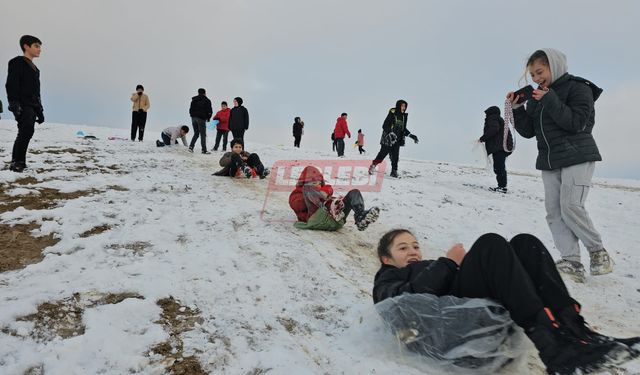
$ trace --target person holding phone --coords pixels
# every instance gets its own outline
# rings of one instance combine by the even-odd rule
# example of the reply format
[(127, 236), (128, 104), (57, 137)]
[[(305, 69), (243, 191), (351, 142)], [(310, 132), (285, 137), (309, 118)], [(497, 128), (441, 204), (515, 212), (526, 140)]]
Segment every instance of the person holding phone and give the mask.
[(138, 139), (141, 143), (143, 141), (144, 133), (147, 117), (147, 113), (150, 107), (149, 97), (144, 92), (144, 88), (140, 83), (136, 87), (136, 91), (132, 94), (130, 99), (132, 103), (132, 113), (131, 136), (131, 140), (135, 142), (136, 134), (138, 135)]
[(602, 238), (595, 228), (585, 207), (585, 202), (589, 192), (596, 162), (602, 159), (592, 133), (595, 117), (594, 104), (603, 90), (588, 80), (569, 74), (566, 56), (560, 51), (549, 48), (535, 51), (527, 61), (526, 69), (538, 87), (531, 92), (531, 98), (523, 102), (521, 93), (508, 92), (507, 98), (512, 104), (516, 132), (526, 138), (536, 137), (538, 152), (536, 168), (541, 170), (545, 193), (546, 218), (556, 246), (563, 258), (557, 263), (557, 268), (577, 282), (585, 282), (585, 269), (581, 263), (579, 241), (583, 243), (590, 255), (590, 271), (592, 275), (603, 275), (613, 271), (613, 263), (603, 244)]

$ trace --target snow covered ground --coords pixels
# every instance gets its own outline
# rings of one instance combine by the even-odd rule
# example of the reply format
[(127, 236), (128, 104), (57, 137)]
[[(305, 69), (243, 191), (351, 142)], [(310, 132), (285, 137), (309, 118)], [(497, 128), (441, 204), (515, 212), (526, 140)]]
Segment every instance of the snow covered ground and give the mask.
[[(218, 167), (219, 152), (212, 155), (189, 154), (184, 147), (157, 149), (154, 142), (160, 135), (149, 130), (143, 143), (106, 139), (110, 136), (127, 137), (127, 130), (54, 124), (38, 126), (28, 154), (29, 169), (22, 175), (0, 170), (0, 225), (10, 229), (9, 225), (27, 225), (33, 237), (48, 236), (53, 245), (46, 247), (42, 261), (0, 273), (0, 374), (160, 374), (165, 373), (290, 374), (424, 374), (409, 361), (393, 358), (394, 346), (377, 331), (371, 296), (372, 280), (379, 264), (374, 249), (384, 231), (399, 227), (411, 228), (420, 240), (428, 258), (439, 257), (453, 242), (463, 242), (467, 248), (484, 232), (497, 232), (509, 238), (522, 231), (536, 234), (551, 247), (551, 237), (544, 219), (542, 182), (534, 170), (509, 175), (509, 195), (494, 194), (482, 187), (494, 186), (494, 177), (481, 168), (436, 162), (400, 159), (401, 180), (385, 179), (381, 191), (364, 193), (367, 204), (381, 207), (381, 218), (365, 232), (358, 232), (351, 220), (339, 233), (294, 230), (286, 193), (272, 193), (267, 204), (268, 221), (260, 218), (268, 180), (238, 180), (210, 176)], [(587, 206), (616, 263), (614, 274), (588, 279), (582, 286), (568, 281), (569, 290), (584, 306), (586, 320), (603, 333), (620, 336), (640, 335), (640, 182), (596, 180)], [(267, 166), (280, 159), (334, 159), (328, 144), (325, 152), (254, 143), (249, 130), (247, 150), (258, 152)], [(14, 121), (0, 121), (0, 155), (8, 162), (15, 133)], [(534, 358), (517, 372), (541, 373)], [(640, 373), (640, 362), (627, 364), (621, 373)], [(79, 129), (100, 139), (85, 140), (74, 137)], [(362, 159), (353, 148), (347, 148), (347, 158)], [(22, 199), (19, 207), (5, 209), (12, 199)], [(19, 237), (4, 237), (2, 247)]]

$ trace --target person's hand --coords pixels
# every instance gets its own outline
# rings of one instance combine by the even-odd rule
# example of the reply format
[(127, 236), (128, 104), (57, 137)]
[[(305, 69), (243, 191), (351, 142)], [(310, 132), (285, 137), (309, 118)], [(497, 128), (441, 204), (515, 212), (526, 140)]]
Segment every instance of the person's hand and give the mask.
[(452, 260), (453, 260), (459, 267), (462, 262), (466, 254), (466, 251), (461, 243), (456, 243), (447, 251), (446, 256), (448, 258)]
[(412, 140), (413, 138), (414, 143), (417, 144), (419, 143), (418, 137), (416, 135), (412, 134), (410, 134), (409, 136)]
[(481, 136), (477, 141), (477, 142), (482, 143), (484, 142)]
[(548, 88), (541, 87), (537, 89), (534, 89), (532, 96), (535, 100), (539, 101), (541, 100), (543, 96), (547, 94), (549, 90)]
[(511, 102), (511, 105), (512, 109), (516, 109), (524, 105), (524, 102), (520, 103), (517, 103), (517, 101), (519, 97), (519, 94), (517, 97), (513, 91), (509, 91), (511, 92), (508, 92), (506, 97), (509, 102)]
[(39, 124), (41, 124), (45, 122), (45, 118), (43, 113), (44, 112), (40, 111), (36, 114), (36, 122)]
[(22, 113), (22, 109), (19, 102), (9, 102), (8, 110), (13, 113), (17, 121), (17, 119), (20, 115)]

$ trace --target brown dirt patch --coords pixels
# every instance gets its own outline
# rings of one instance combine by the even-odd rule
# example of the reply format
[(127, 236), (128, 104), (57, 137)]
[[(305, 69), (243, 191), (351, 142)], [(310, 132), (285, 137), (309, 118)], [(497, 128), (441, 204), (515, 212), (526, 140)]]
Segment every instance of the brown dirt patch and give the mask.
[(80, 234), (79, 237), (81, 238), (85, 238), (105, 232), (111, 229), (112, 229), (112, 225), (105, 224), (93, 228), (87, 231)]
[(165, 364), (169, 373), (176, 375), (206, 375), (207, 373), (202, 368), (201, 364), (195, 356), (184, 356), (183, 349), (183, 343), (179, 335), (193, 329), (196, 323), (202, 324), (203, 320), (199, 315), (199, 311), (182, 305), (172, 297), (157, 300), (157, 305), (162, 308), (161, 319), (155, 323), (161, 324), (170, 336), (169, 340), (156, 345), (151, 349), (150, 354), (160, 354), (163, 358), (160, 363)]
[(3, 246), (0, 246), (0, 272), (4, 272), (23, 268), (30, 264), (36, 263), (42, 260), (43, 257), (42, 250), (47, 247), (55, 245), (59, 240), (51, 234), (39, 237), (35, 237), (30, 234), (32, 230), (39, 228), (39, 225), (33, 223), (24, 225), (23, 224), (11, 226), (6, 224), (0, 224), (0, 242)]
[(112, 244), (107, 246), (106, 248), (114, 250), (120, 250), (124, 249), (132, 252), (137, 255), (143, 254), (146, 250), (152, 246), (152, 244), (148, 242), (140, 241), (124, 244)]
[(51, 148), (45, 147), (44, 149), (40, 149), (30, 150), (29, 153), (34, 154), (36, 155), (45, 153), (54, 154), (66, 154), (64, 153), (73, 154), (82, 154), (89, 151), (84, 151), (71, 148), (60, 149), (58, 148)]
[[(71, 297), (55, 302), (46, 302), (38, 306), (36, 313), (18, 318), (17, 321), (27, 321), (34, 322), (34, 328), (30, 335), (31, 337), (40, 342), (45, 342), (57, 337), (64, 339), (84, 334), (85, 328), (82, 322), (83, 313), (85, 309), (107, 304), (117, 304), (129, 298), (134, 298), (143, 299), (143, 297), (134, 292), (126, 292), (115, 294), (104, 294), (100, 293), (82, 296), (80, 293), (74, 293)], [(17, 336), (16, 332), (7, 332), (10, 334)]]

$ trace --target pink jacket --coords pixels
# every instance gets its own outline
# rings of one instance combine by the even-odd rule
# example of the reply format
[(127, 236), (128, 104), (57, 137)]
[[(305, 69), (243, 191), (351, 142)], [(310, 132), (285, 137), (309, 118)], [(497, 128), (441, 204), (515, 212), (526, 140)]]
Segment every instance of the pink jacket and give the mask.
[(358, 133), (357, 144), (360, 146), (364, 146), (364, 133)]

